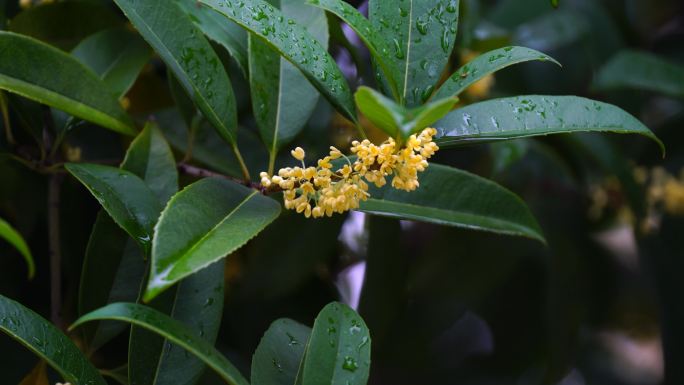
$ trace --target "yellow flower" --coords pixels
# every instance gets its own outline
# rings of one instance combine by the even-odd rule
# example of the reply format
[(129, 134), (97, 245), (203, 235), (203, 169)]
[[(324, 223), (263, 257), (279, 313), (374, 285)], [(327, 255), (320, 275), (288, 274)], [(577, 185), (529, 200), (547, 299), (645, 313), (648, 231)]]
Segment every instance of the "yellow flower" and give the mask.
[(291, 151), (292, 156), (296, 159), (300, 161), (303, 161), (305, 157), (305, 151), (300, 147), (298, 147)]
[[(317, 167), (297, 167), (280, 169), (277, 175), (269, 177), (267, 173), (260, 173), (262, 187), (269, 189), (275, 185), (284, 191), (284, 205), (286, 209), (292, 209), (309, 217), (318, 218), (359, 208), (361, 202), (370, 198), (368, 182), (380, 187), (387, 184), (386, 176), (394, 175), (392, 187), (412, 192), (419, 186), (418, 173), (424, 171), (428, 166), (427, 160), (438, 150), (438, 146), (432, 141), (437, 132), (434, 128), (427, 128), (417, 135), (410, 136), (405, 147), (397, 149), (397, 145), (393, 138), (389, 138), (379, 146), (367, 140), (352, 142), (351, 152), (358, 157), (353, 163), (348, 158), (346, 164), (333, 171), (334, 167), (331, 161), (345, 156), (336, 147), (330, 147), (329, 155), (317, 161)], [(306, 154), (302, 148), (298, 147), (290, 152), (292, 156), (303, 163)]]

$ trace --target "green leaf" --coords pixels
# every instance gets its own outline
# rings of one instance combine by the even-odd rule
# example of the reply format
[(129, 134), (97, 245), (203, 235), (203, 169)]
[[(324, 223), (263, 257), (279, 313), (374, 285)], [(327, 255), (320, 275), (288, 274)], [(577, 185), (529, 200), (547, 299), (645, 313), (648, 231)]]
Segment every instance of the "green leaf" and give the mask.
[(64, 50), (69, 51), (83, 39), (99, 31), (116, 27), (123, 25), (122, 20), (110, 6), (102, 2), (78, 0), (74, 1), (62, 1), (31, 7), (15, 16), (8, 27), (10, 31), (35, 38)]
[[(280, 147), (291, 141), (304, 127), (317, 104), (319, 95), (313, 87), (296, 67), (281, 56), (264, 41), (250, 33), (249, 40), (249, 76), (254, 116), (259, 127), (262, 139), (266, 144), (273, 160)], [(328, 48), (328, 28), (327, 19), (323, 11), (306, 5), (304, 0), (279, 0), (282, 14), (298, 23), (307, 26), (307, 30), (321, 45), (324, 50)]]
[(452, 96), (457, 96), (471, 85), (491, 74), (512, 65), (529, 61), (550, 61), (561, 66), (556, 60), (547, 55), (535, 50), (523, 47), (514, 46), (510, 46), (490, 51), (479, 56), (459, 69), (438, 89), (432, 98), (437, 99)]
[(626, 50), (619, 52), (608, 61), (600, 70), (594, 80), (593, 87), (598, 90), (624, 89), (629, 88), (656, 92), (675, 97), (684, 97), (684, 67), (668, 61), (661, 57), (647, 52)]
[(151, 51), (148, 45), (136, 34), (124, 29), (117, 28), (99, 32), (85, 39), (74, 48), (72, 55), (93, 70), (110, 88), (116, 97), (123, 97), (132, 86), (145, 65), (151, 57)]
[(25, 259), (28, 269), (28, 278), (32, 279), (35, 273), (35, 266), (33, 258), (28, 246), (20, 233), (15, 230), (11, 225), (1, 218), (0, 219), (0, 237), (4, 239), (17, 249)]
[(227, 142), (235, 144), (237, 135), (237, 118), (236, 103), (230, 80), (217, 55), (198, 27), (193, 24), (188, 15), (183, 12), (175, 1), (161, 0), (140, 1), (130, 0), (114, 0), (144, 38), (155, 50), (173, 73), (207, 119)]
[(458, 101), (458, 97), (447, 97), (429, 103), (410, 111), (409, 118), (409, 123), (401, 127), (405, 137), (429, 127), (452, 111)]
[(458, 169), (436, 164), (431, 164), (419, 177), (420, 186), (416, 191), (408, 192), (395, 189), (388, 185), (380, 189), (372, 186), (369, 190), (371, 198), (361, 203), (360, 211), (395, 218), (428, 222), (438, 224), (511, 235), (522, 236), (545, 242), (540, 228), (529, 209), (521, 199), (513, 193), (491, 181)]
[(149, 249), (154, 227), (162, 207), (155, 195), (141, 178), (130, 172), (113, 167), (91, 164), (81, 164), (69, 163), (65, 167), (73, 175), (87, 188), (109, 214), (115, 222), (140, 244), (147, 253)]
[(356, 114), (349, 86), (340, 70), (333, 59), (322, 45), (308, 33), (306, 29), (290, 18), (286, 17), (278, 10), (271, 5), (262, 0), (243, 0), (239, 5), (231, 0), (199, 0), (236, 23), (266, 42), (300, 70), (311, 83), (335, 107), (350, 120), (356, 121)]
[(309, 4), (325, 9), (338, 17), (346, 24), (353, 29), (368, 49), (375, 61), (382, 71), (389, 85), (392, 94), (396, 100), (400, 100), (397, 80), (400, 75), (398, 68), (393, 67), (396, 63), (389, 58), (391, 49), (388, 44), (378, 33), (368, 20), (355, 8), (349, 4), (341, 0), (308, 0)]
[(458, 102), (458, 98), (454, 97), (450, 97), (432, 102), (414, 109), (408, 110), (376, 91), (368, 87), (361, 86), (355, 94), (355, 98), (359, 109), (364, 115), (369, 120), (384, 131), (390, 136), (396, 138), (400, 134), (403, 139), (407, 138), (412, 134), (429, 126), (449, 113)]
[[(591, 26), (586, 16), (578, 12), (567, 9), (560, 9), (545, 14), (527, 23), (518, 26), (513, 37), (513, 42), (517, 45), (528, 47), (542, 51), (551, 51), (576, 42), (587, 36), (591, 31)], [(514, 3), (517, 8), (517, 3)]]
[(657, 142), (664, 155), (665, 149), (663, 143), (645, 126), (637, 119), (618, 107), (612, 105), (575, 96), (545, 96), (531, 95), (491, 100), (470, 105), (452, 112), (436, 124), (439, 139), (437, 143), (443, 148), (459, 146), (460, 145), (544, 135), (590, 131), (595, 132), (609, 132), (625, 134), (640, 134)]
[(0, 88), (53, 107), (57, 108), (77, 117), (87, 120), (118, 132), (131, 135), (135, 133), (131, 119), (120, 106), (116, 98), (106, 84), (76, 59), (65, 53), (29, 37), (7, 32), (0, 31), (0, 49), (4, 55), (13, 59), (0, 61)]
[(150, 122), (131, 144), (121, 165), (122, 169), (132, 172), (139, 177), (144, 180), (145, 184), (155, 193), (161, 204), (165, 204), (178, 190), (178, 174), (174, 157), (170, 147), (156, 123)]
[(68, 337), (49, 322), (31, 310), (10, 299), (0, 295), (0, 330), (23, 345), (32, 352), (46, 361), (66, 381), (76, 385), (106, 385), (105, 381), (87, 359)]
[(251, 375), (251, 385), (294, 385), (302, 358), (312, 329), (289, 319), (280, 319), (273, 322), (262, 338), (252, 358)]
[(368, 120), (381, 129), (391, 137), (398, 137), (402, 127), (405, 113), (405, 109), (395, 102), (387, 97), (369, 87), (362, 86), (355, 92), (355, 100), (360, 111)]
[[(137, 299), (145, 269), (142, 250), (102, 211), (98, 216), (92, 231), (86, 252), (79, 291), (79, 314), (84, 314), (112, 302), (133, 301)], [(155, 123), (149, 123), (130, 145), (121, 168), (140, 177), (157, 197), (160, 203), (166, 203), (178, 188), (178, 176), (172, 152)], [(102, 323), (84, 328), (90, 351), (94, 351), (122, 331), (124, 327), (118, 323)]]
[(275, 201), (262, 195), (257, 191), (227, 180), (216, 178), (207, 178), (192, 184), (173, 197), (164, 210), (155, 229), (155, 237), (153, 243), (150, 277), (144, 297), (144, 301), (149, 301), (176, 282), (204, 268), (231, 253), (252, 238), (277, 217), (280, 211), (280, 205)]
[(114, 303), (79, 318), (71, 327), (72, 329), (86, 322), (97, 320), (117, 320), (127, 322), (147, 329), (156, 333), (193, 354), (214, 370), (225, 380), (230, 384), (245, 385), (250, 385), (235, 367), (218, 351), (208, 342), (195, 334), (183, 324), (155, 310), (143, 305), (126, 303)]
[(188, 14), (197, 27), (200, 28), (209, 39), (217, 43), (226, 49), (237, 64), (246, 79), (248, 72), (247, 39), (247, 35), (244, 30), (232, 21), (227, 21), (217, 13), (194, 0), (176, 0), (184, 12)]
[[(79, 288), (79, 315), (85, 314), (109, 303), (125, 301), (136, 301), (140, 286), (145, 274), (144, 254), (140, 248), (111, 218), (105, 211), (100, 211), (94, 224), (86, 250)], [(83, 328), (88, 351), (93, 352), (125, 330), (125, 325), (112, 322), (105, 322), (96, 324), (90, 324)]]
[(398, 68), (399, 74), (397, 80), (401, 105), (413, 107), (421, 104), (429, 98), (439, 80), (453, 50), (458, 22), (459, 0), (438, 0), (432, 1), (410, 0), (391, 1), (379, 0), (369, 0), (369, 18), (373, 26), (384, 41), (391, 42), (393, 49), (389, 56), (394, 68)]
[[(218, 334), (223, 309), (224, 289), (223, 280), (225, 263), (219, 262), (204, 269), (180, 282), (176, 290), (169, 290), (154, 301), (160, 308), (154, 307), (187, 326), (191, 332), (213, 345)], [(131, 330), (129, 350), (129, 370), (130, 382), (134, 384), (167, 385), (196, 383), (205, 368), (204, 363), (198, 358), (188, 356), (185, 350), (138, 326), (133, 326)]]
[(299, 375), (302, 385), (337, 384), (367, 384), (370, 364), (371, 341), (368, 329), (361, 317), (352, 309), (343, 304), (335, 302), (327, 305), (316, 318)]

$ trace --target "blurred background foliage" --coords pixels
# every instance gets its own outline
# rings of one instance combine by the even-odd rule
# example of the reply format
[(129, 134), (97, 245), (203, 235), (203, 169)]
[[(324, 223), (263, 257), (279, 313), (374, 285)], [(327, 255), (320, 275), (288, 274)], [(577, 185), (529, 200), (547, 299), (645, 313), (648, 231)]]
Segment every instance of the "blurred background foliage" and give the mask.
[[(656, 146), (641, 138), (604, 135), (567, 135), (502, 143), (440, 152), (436, 160), (491, 178), (519, 194), (529, 204), (544, 230), (549, 247), (527, 240), (425, 224), (368, 217), (358, 213), (313, 222), (287, 212), (253, 241), (228, 258), (225, 270), (225, 307), (217, 347), (245, 371), (262, 334), (273, 320), (285, 316), (308, 324), (325, 304), (338, 298), (357, 308), (369, 326), (374, 341), (370, 384), (600, 384), (609, 385), (684, 384), (684, 249), (678, 237), (684, 234), (684, 11), (680, 0), (561, 0), (557, 9), (547, 0), (463, 0), (457, 46), (448, 74), (478, 53), (513, 44), (537, 49), (559, 60), (564, 67), (532, 62), (504, 70), (470, 88), (461, 103), (520, 94), (581, 95), (616, 104), (640, 119), (666, 143), (668, 153), (663, 160)], [(44, 108), (15, 95), (4, 93), (14, 137), (0, 136), (0, 215), (24, 236), (36, 259), (36, 276), (29, 281), (19, 253), (5, 243), (0, 243), (0, 294), (13, 298), (48, 318), (50, 311), (50, 273), (47, 225), (48, 179), (24, 159), (40, 159), (50, 148), (50, 137), (43, 134)], [(69, 51), (92, 33), (127, 24), (110, 1), (65, 1), (48, 4), (28, 1), (0, 0), (1, 27), (32, 36)], [(64, 178), (60, 198), (63, 301), (62, 317), (68, 324), (78, 316), (77, 301), (82, 263), (88, 238), (100, 205), (73, 179)], [(153, 116), (181, 159), (188, 148), (187, 111), (159, 59), (154, 56), (123, 100), (129, 112), (141, 120)], [(71, 127), (62, 147), (54, 149), (61, 160), (119, 164), (128, 143), (116, 134), (80, 121)], [(222, 46), (214, 45), (229, 69), (240, 112), (241, 149), (251, 170), (266, 169), (268, 160), (250, 111), (249, 86), (241, 69)], [(315, 157), (325, 152), (330, 144), (345, 147), (356, 132), (322, 100), (296, 143)], [(367, 53), (352, 32), (331, 22), (331, 50), (353, 84), (373, 84)], [(194, 131), (193, 161), (223, 174), (241, 175), (233, 154), (207, 124)], [(36, 358), (7, 337), (0, 337), (2, 383), (18, 384), (36, 364)], [(126, 362), (126, 334), (96, 352), (93, 361), (101, 368), (115, 368)], [(208, 372), (202, 380), (206, 384), (220, 383)], [(192, 182), (192, 177), (182, 176), (181, 184)], [(364, 10), (362, 1), (349, 1)]]

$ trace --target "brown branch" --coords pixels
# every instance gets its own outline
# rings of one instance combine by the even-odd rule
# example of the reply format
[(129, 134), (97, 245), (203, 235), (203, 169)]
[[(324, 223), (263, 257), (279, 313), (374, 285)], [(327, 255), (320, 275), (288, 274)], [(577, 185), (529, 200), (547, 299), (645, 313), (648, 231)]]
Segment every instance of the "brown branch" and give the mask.
[(49, 179), (48, 194), (48, 222), (49, 244), (50, 270), (51, 300), (51, 321), (59, 328), (63, 330), (64, 326), (61, 315), (62, 294), (61, 259), (60, 224), (60, 194), (62, 178), (62, 174), (52, 174)]
[(224, 179), (232, 181), (254, 189), (266, 194), (266, 189), (258, 183), (256, 183), (237, 178), (231, 177), (227, 175), (219, 173), (182, 162), (178, 164), (178, 170), (183, 173), (189, 175), (202, 178), (209, 177), (215, 177)]

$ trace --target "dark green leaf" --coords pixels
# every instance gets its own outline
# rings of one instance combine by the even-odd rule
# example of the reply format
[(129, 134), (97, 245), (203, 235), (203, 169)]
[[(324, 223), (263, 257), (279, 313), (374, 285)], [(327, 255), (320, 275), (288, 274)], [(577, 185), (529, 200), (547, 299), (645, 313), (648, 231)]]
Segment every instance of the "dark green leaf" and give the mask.
[(114, 0), (144, 38), (156, 51), (174, 74), (188, 94), (225, 141), (232, 144), (236, 143), (237, 129), (237, 115), (235, 98), (230, 81), (218, 57), (209, 43), (204, 37), (198, 27), (193, 24), (188, 15), (183, 12), (175, 1), (161, 0), (146, 1), (142, 2), (133, 0)]
[(78, 319), (71, 327), (72, 329), (86, 322), (105, 319), (122, 321), (143, 327), (156, 333), (193, 354), (214, 370), (225, 380), (230, 384), (245, 385), (250, 385), (235, 367), (207, 341), (196, 335), (183, 324), (151, 308), (138, 304), (116, 303), (94, 311)]
[(262, 0), (244, 0), (238, 4), (230, 0), (199, 0), (203, 3), (235, 22), (267, 43), (289, 61), (294, 64), (319, 91), (325, 97), (344, 115), (352, 121), (356, 121), (356, 114), (349, 86), (340, 70), (333, 59), (322, 45), (307, 32), (305, 28), (285, 16), (271, 5)]
[(144, 301), (149, 301), (176, 282), (204, 268), (229, 254), (243, 245), (277, 217), (280, 211), (280, 205), (273, 200), (262, 195), (257, 191), (226, 180), (215, 178), (207, 178), (190, 185), (171, 199), (160, 218), (153, 243), (150, 277), (144, 297)]
[[(158, 297), (154, 302), (158, 300), (167, 300), (168, 304), (161, 304), (165, 309), (164, 313), (188, 327), (192, 332), (211, 344), (215, 342), (219, 329), (223, 307), (224, 287), (223, 283), (224, 263), (218, 262), (181, 281), (176, 290), (165, 292), (172, 295), (167, 298)], [(196, 357), (188, 357), (185, 350), (144, 329), (134, 326), (131, 330), (129, 354), (129, 368), (130, 382), (134, 384), (167, 385), (196, 383), (204, 369), (204, 363)]]
[(370, 365), (371, 341), (368, 329), (361, 317), (352, 309), (342, 303), (331, 303), (322, 310), (317, 317), (307, 347), (304, 360), (298, 378), (302, 385), (337, 384), (367, 384)]
[(548, 13), (518, 27), (513, 38), (513, 42), (518, 45), (528, 47), (542, 51), (551, 51), (576, 42), (585, 37), (591, 30), (591, 26), (585, 16), (575, 11), (562, 9)]
[(11, 225), (1, 218), (0, 219), (0, 238), (3, 238), (18, 250), (25, 260), (28, 268), (28, 275), (29, 279), (33, 278), (35, 271), (35, 266), (33, 258), (28, 246), (21, 235)]
[(31, 38), (7, 32), (0, 32), (0, 49), (5, 57), (11, 57), (12, 60), (0, 60), (0, 88), (59, 109), (78, 117), (125, 134), (135, 134), (132, 122), (106, 84), (76, 59), (61, 51)]
[[(125, 301), (136, 301), (140, 285), (144, 277), (145, 269), (143, 252), (140, 248), (111, 218), (106, 212), (101, 211), (98, 215), (92, 230), (85, 255), (79, 288), (79, 315), (85, 314), (109, 303)], [(124, 330), (126, 326), (119, 323), (109, 322), (90, 324), (83, 328), (88, 351), (95, 351)]]
[(394, 62), (393, 67), (398, 68), (399, 74), (397, 78), (400, 100), (401, 104), (411, 107), (422, 104), (430, 96), (441, 76), (452, 52), (457, 30), (459, 6), (459, 0), (439, 0), (435, 1), (403, 0), (398, 1), (370, 0), (369, 5), (369, 17), (372, 24), (384, 41), (390, 42), (393, 48), (388, 57)]
[(438, 144), (443, 148), (475, 143), (544, 135), (587, 131), (598, 132), (609, 132), (625, 134), (639, 134), (656, 141), (664, 153), (664, 145), (651, 131), (638, 120), (620, 108), (609, 104), (573, 96), (543, 96), (531, 95), (491, 100), (470, 105), (452, 112), (436, 124), (438, 132)]
[(295, 381), (306, 346), (311, 332), (310, 328), (289, 319), (280, 319), (273, 322), (262, 338), (252, 358), (251, 375), (251, 385), (293, 385)]
[(621, 51), (612, 58), (600, 69), (593, 83), (593, 87), (599, 90), (622, 89), (629, 88), (657, 92), (676, 97), (684, 97), (684, 66), (678, 65), (651, 53), (636, 51)]
[(32, 7), (20, 13), (12, 19), (8, 30), (35, 38), (65, 50), (70, 50), (83, 39), (99, 31), (123, 25), (122, 20), (107, 4), (91, 1), (78, 0), (74, 1), (63, 1)]
[[(262, 137), (273, 159), (280, 147), (292, 140), (304, 127), (317, 104), (319, 95), (298, 69), (284, 58), (264, 41), (250, 33), (249, 40), (249, 75), (254, 115)], [(323, 11), (305, 4), (304, 0), (280, 0), (280, 10), (284, 16), (306, 26), (307, 31), (320, 43), (323, 50), (328, 48), (328, 29), (327, 20)]]
[(368, 19), (367, 19), (355, 8), (349, 4), (341, 0), (307, 0), (310, 4), (320, 7), (334, 14), (352, 28), (363, 42), (370, 52), (373, 58), (382, 71), (389, 84), (390, 89), (394, 98), (399, 101), (400, 96), (397, 84), (397, 80), (400, 75), (399, 68), (393, 67), (396, 63), (389, 57), (391, 49), (390, 50), (389, 41), (384, 40), (377, 32)]
[(96, 33), (84, 40), (72, 50), (72, 55), (93, 70), (107, 84), (117, 97), (122, 97), (130, 89), (145, 65), (151, 57), (151, 51), (148, 45), (137, 35), (125, 29), (111, 29)]
[(65, 381), (70, 382), (74, 385), (106, 385), (105, 381), (98, 372), (69, 338), (49, 322), (31, 310), (12, 300), (0, 295), (0, 330), (19, 342), (31, 351), (46, 361), (50, 366), (56, 370)]
[[(112, 302), (133, 301), (137, 299), (145, 269), (142, 252), (138, 246), (105, 213), (100, 212), (93, 228), (86, 252), (81, 281), (79, 299), (79, 314), (84, 314)], [(134, 174), (141, 178), (157, 197), (160, 203), (166, 203), (178, 188), (178, 176), (173, 155), (163, 136), (154, 123), (149, 123), (130, 145), (121, 168)], [(95, 350), (122, 331), (125, 327), (119, 323), (107, 322), (84, 328), (90, 351)]]
[(130, 172), (113, 167), (91, 164), (77, 164), (71, 163), (66, 165), (66, 169), (88, 188), (88, 189), (119, 226), (123, 229), (146, 250), (146, 255), (151, 242), (154, 226), (161, 210), (161, 206), (153, 191), (136, 175)]
[(176, 0), (180, 5), (181, 9), (189, 15), (192, 20), (204, 33), (208, 38), (224, 47), (235, 61), (246, 79), (248, 73), (247, 40), (247, 35), (244, 30), (232, 21), (227, 21), (215, 12), (199, 3), (195, 0)]
[(178, 174), (173, 153), (156, 123), (148, 123), (144, 129), (131, 144), (121, 165), (122, 169), (132, 172), (142, 179), (149, 188), (155, 193), (161, 204), (165, 204), (178, 190)]
[(415, 192), (404, 192), (388, 186), (381, 189), (373, 187), (369, 190), (371, 198), (361, 204), (360, 210), (368, 213), (409, 220), (415, 220), (476, 230), (527, 237), (544, 242), (544, 238), (538, 224), (524, 202), (516, 195), (495, 183), (470, 173), (446, 166), (432, 164), (419, 176), (420, 186)]
[(529, 61), (550, 61), (556, 64), (561, 65), (556, 60), (538, 51), (527, 48), (514, 46), (501, 48), (482, 54), (456, 71), (437, 91), (434, 96), (434, 99), (439, 99), (451, 96), (457, 96), (471, 85), (491, 74), (512, 65)]

